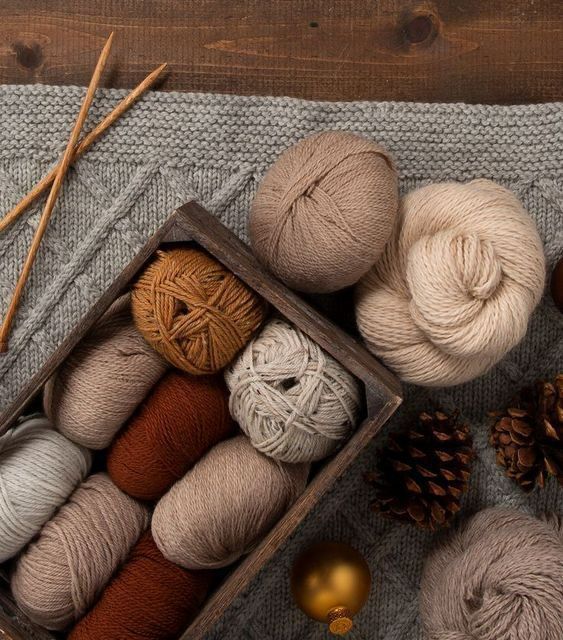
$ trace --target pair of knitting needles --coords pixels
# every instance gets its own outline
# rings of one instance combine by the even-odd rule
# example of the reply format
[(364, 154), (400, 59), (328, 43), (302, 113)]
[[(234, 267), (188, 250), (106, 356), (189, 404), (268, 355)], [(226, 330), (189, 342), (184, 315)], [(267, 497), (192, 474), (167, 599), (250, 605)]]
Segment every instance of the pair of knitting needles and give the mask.
[(114, 36), (112, 31), (99, 57), (70, 137), (59, 164), (34, 187), (0, 222), (0, 232), (10, 225), (22, 214), (24, 210), (51, 186), (40, 220), (12, 296), (6, 315), (0, 329), (0, 352), (6, 352), (8, 345), (8, 340), (13, 322), (20, 303), (24, 288), (28, 280), (42, 240), (48, 225), (65, 176), (72, 161), (80, 156), (126, 111), (131, 107), (138, 98), (152, 86), (166, 67), (166, 63), (159, 66), (151, 73), (100, 122), (96, 127), (79, 141), (80, 135), (109, 56)]

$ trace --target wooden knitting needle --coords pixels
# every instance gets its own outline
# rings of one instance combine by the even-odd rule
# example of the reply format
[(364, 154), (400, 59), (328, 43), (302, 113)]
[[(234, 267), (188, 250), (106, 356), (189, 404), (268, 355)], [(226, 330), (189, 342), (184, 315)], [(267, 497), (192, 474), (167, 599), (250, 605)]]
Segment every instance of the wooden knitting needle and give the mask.
[[(166, 62), (153, 71), (135, 88), (90, 132), (74, 147), (72, 160), (78, 159), (118, 118), (134, 104), (136, 100), (152, 86), (167, 66)], [(0, 233), (14, 222), (34, 201), (48, 189), (55, 179), (59, 166), (58, 164), (10, 211), (0, 221)]]
[(28, 279), (41, 242), (46, 230), (65, 176), (72, 160), (74, 148), (76, 145), (93, 99), (110, 52), (114, 35), (112, 31), (100, 55), (70, 137), (60, 163), (36, 231), (33, 238), (32, 243), (18, 280), (6, 315), (0, 330), (0, 352), (6, 351), (8, 338), (15, 315), (26, 283)]

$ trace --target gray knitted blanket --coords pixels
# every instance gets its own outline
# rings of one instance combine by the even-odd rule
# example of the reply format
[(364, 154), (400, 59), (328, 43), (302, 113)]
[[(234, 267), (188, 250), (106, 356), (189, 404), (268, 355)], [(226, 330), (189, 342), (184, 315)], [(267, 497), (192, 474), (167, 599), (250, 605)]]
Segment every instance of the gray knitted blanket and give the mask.
[[(72, 170), (44, 241), (17, 319), (8, 354), (0, 357), (0, 408), (5, 408), (134, 255), (177, 205), (195, 197), (244, 239), (248, 208), (261, 176), (284, 148), (318, 130), (345, 129), (375, 138), (393, 153), (399, 168), (403, 192), (430, 181), (487, 177), (513, 188), (537, 222), (550, 270), (563, 252), (563, 104), (515, 107), (381, 103), (316, 103), (290, 99), (154, 93), (135, 106)], [(265, 568), (244, 595), (230, 609), (211, 637), (219, 639), (300, 640), (326, 637), (326, 632), (294, 609), (288, 590), (288, 568), (297, 550), (318, 538), (349, 541), (368, 558), (374, 575), (373, 592), (350, 637), (356, 640), (413, 640), (420, 637), (417, 615), (417, 588), (424, 555), (433, 537), (383, 520), (369, 511), (370, 494), (361, 477), (372, 465), (383, 434), (306, 520), (276, 559)], [(520, 385), (563, 368), (563, 318), (547, 296), (533, 317), (526, 340), (490, 373), (475, 382), (448, 390), (407, 389), (405, 405), (384, 431), (398, 427), (433, 400), (447, 409), (459, 408), (474, 431), (478, 453), (471, 489), (465, 500), (466, 512), (499, 503), (523, 508), (563, 510), (563, 491), (551, 482), (546, 489), (526, 497), (499, 472), (488, 444), (486, 410), (503, 405)], [(9, 210), (54, 163), (63, 148), (85, 90), (76, 87), (0, 86), (0, 213)], [(36, 207), (0, 238), (0, 310), (3, 314), (38, 221)], [(98, 121), (125, 93), (121, 91), (101, 91), (91, 111), (90, 124)]]

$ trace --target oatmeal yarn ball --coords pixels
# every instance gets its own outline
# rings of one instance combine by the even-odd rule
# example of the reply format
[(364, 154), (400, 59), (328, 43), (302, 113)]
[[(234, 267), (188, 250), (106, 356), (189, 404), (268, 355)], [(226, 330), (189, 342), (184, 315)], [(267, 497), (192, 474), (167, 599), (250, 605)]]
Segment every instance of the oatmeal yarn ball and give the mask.
[(239, 435), (216, 445), (165, 494), (156, 505), (152, 520), (152, 533), (157, 546), (169, 561), (191, 570), (212, 569), (228, 566), (253, 549), (286, 512), (305, 489), (309, 471), (309, 464), (284, 464), (263, 455), (253, 447), (246, 436)]
[(63, 630), (85, 614), (95, 601), (113, 574), (129, 555), (130, 551), (149, 524), (150, 516), (148, 508), (120, 491), (105, 473), (98, 473), (89, 477), (72, 494), (69, 499), (43, 528), (38, 536), (18, 559), (11, 580), (12, 593), (18, 606), (33, 622), (50, 630)]
[(269, 170), (261, 183), (251, 209), (249, 229), (253, 251), (265, 266), (289, 286), (300, 291), (315, 293), (332, 292), (353, 284), (370, 269), (380, 256), (391, 234), (398, 207), (397, 173), (387, 151), (374, 142), (349, 132), (330, 131), (313, 135), (286, 150)]
[(514, 509), (496, 507), (483, 510), (462, 523), (458, 529), (441, 541), (426, 559), (422, 578), (419, 602), (423, 628), (426, 640), (560, 640), (563, 636), (563, 522), (560, 516), (551, 514), (540, 519)]
[(483, 374), (505, 356), (525, 335), (530, 317), (541, 298), (545, 279), (545, 262), (542, 243), (534, 223), (514, 194), (504, 187), (487, 180), (476, 180), (466, 184), (450, 183), (432, 184), (409, 193), (401, 202), (398, 224), (382, 258), (358, 284), (356, 292), (356, 318), (358, 327), (368, 347), (405, 381), (426, 386), (445, 386), (463, 383)]
[(115, 301), (86, 337), (76, 347), (45, 385), (44, 394), (44, 410), (54, 426), (69, 439), (90, 449), (99, 450), (106, 448), (121, 428), (166, 370), (167, 364), (163, 358), (147, 344), (134, 325), (131, 313), (130, 295), (124, 295)]

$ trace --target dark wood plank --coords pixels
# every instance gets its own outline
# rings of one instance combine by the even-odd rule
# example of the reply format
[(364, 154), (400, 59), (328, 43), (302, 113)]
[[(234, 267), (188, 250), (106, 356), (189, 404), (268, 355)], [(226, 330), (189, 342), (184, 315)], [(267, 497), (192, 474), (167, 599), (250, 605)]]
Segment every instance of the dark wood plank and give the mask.
[(278, 0), (274, 3), (261, 0), (55, 0), (4, 0), (0, 5), (0, 83), (86, 84), (104, 39), (112, 28), (116, 31), (113, 68), (106, 78), (106, 86), (131, 87), (159, 62), (170, 61), (171, 73), (162, 88), (195, 91), (282, 95), (335, 100), (358, 99), (516, 103), (563, 100), (563, 3), (559, 0), (434, 0)]

